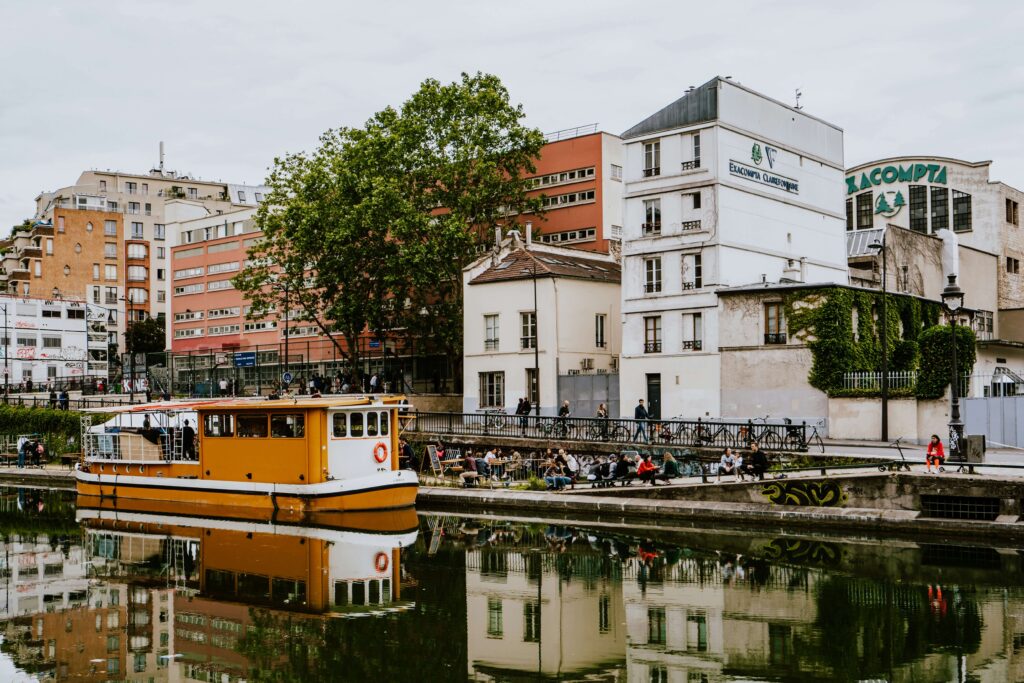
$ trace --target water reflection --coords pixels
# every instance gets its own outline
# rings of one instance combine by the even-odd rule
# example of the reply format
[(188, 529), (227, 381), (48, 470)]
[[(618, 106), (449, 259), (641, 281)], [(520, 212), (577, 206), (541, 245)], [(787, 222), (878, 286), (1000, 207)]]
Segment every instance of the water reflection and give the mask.
[(234, 518), (228, 509), (213, 519), (192, 517), (171, 506), (158, 512), (120, 509), (54, 492), (0, 489), (0, 527), (3, 533), (0, 655), (39, 681), (319, 681), (324, 680), (509, 681), (532, 680), (643, 681), (1024, 681), (1024, 596), (1020, 552), (1014, 549), (856, 539), (771, 536), (715, 530), (650, 530), (647, 537), (613, 526), (587, 528), (407, 512), (255, 521)]

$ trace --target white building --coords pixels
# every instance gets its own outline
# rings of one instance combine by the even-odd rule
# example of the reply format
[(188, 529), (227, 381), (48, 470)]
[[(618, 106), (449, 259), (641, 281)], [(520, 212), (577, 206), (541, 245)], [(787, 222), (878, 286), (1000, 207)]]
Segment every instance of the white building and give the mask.
[(109, 309), (90, 303), (60, 299), (37, 299), (0, 296), (0, 317), (4, 331), (4, 374), (9, 385), (19, 385), (30, 380), (35, 387), (43, 388), (50, 382), (59, 385), (89, 377), (106, 379), (108, 375), (108, 324), (112, 324), (112, 313)]
[[(628, 414), (639, 398), (645, 398), (653, 413), (662, 417), (720, 415), (720, 367), (716, 289), (763, 281), (848, 282), (843, 218), (844, 174), (842, 129), (753, 91), (731, 80), (716, 77), (623, 133), (625, 148), (622, 304), (624, 323), (620, 386), (621, 411)], [(785, 342), (783, 323), (765, 313), (765, 340)]]
[[(535, 407), (539, 402), (541, 414), (552, 415), (558, 410), (558, 377), (583, 372), (606, 375), (615, 371), (620, 347), (620, 266), (612, 256), (532, 243), (528, 229), (525, 243), (516, 238), (504, 241), (496, 253), (485, 255), (463, 270), (464, 314), (464, 412), (500, 408), (513, 412), (520, 398), (527, 397)], [(591, 416), (590, 405), (573, 408), (576, 415)]]

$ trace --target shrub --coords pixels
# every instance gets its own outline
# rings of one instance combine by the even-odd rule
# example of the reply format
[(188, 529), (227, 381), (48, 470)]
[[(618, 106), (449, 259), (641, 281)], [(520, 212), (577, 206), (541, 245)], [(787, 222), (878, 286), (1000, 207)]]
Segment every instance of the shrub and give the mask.
[[(920, 366), (917, 383), (917, 397), (925, 399), (941, 398), (950, 382), (952, 371), (952, 348), (951, 344), (952, 334), (948, 325), (935, 325), (922, 332), (919, 338), (920, 354)], [(957, 351), (958, 373), (962, 376), (972, 373), (976, 359), (975, 342), (975, 334), (969, 327), (957, 326)]]

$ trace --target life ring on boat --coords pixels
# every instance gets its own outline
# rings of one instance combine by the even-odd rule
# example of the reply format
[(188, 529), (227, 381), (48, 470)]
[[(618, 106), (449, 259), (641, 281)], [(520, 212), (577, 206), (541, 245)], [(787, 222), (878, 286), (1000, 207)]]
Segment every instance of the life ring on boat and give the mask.
[(386, 444), (383, 442), (378, 442), (374, 447), (373, 452), (373, 456), (377, 463), (384, 463), (388, 456), (388, 452)]
[(389, 563), (389, 559), (387, 554), (383, 552), (377, 552), (374, 562), (376, 571), (380, 573), (385, 573), (388, 569)]

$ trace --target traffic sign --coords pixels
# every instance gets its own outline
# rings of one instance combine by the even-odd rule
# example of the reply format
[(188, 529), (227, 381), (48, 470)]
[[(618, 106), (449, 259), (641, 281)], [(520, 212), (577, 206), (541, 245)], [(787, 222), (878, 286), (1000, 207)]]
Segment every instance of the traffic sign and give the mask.
[(287, 385), (291, 383), (293, 379), (293, 374), (290, 372), (284, 372), (282, 375), (282, 379), (283, 383)]
[(256, 352), (236, 352), (234, 355), (234, 363), (235, 367), (255, 367), (256, 361)]

